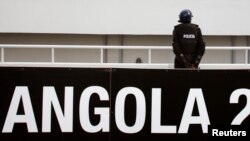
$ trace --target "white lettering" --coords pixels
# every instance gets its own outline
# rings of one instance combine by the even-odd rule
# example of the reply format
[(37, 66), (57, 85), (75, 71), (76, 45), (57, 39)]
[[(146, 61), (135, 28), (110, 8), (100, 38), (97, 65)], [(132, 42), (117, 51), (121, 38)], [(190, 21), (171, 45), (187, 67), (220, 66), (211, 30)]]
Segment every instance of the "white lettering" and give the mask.
[(73, 130), (73, 87), (65, 87), (64, 110), (64, 116), (60, 106), (56, 92), (54, 87), (44, 87), (43, 90), (43, 103), (42, 122), (42, 131), (45, 132), (51, 132), (51, 110), (53, 105), (54, 109), (54, 110), (60, 126), (62, 132), (72, 132)]
[(239, 112), (233, 120), (231, 124), (234, 125), (240, 125), (244, 120), (246, 118), (250, 115), (250, 101), (249, 103), (250, 95), (250, 91), (249, 89), (245, 89), (241, 88), (242, 89), (238, 89), (234, 91), (233, 91), (230, 97), (230, 103), (238, 103), (239, 101), (240, 96), (244, 95), (245, 96), (247, 101), (246, 106), (240, 111), (242, 112)]
[[(26, 123), (28, 131), (29, 132), (38, 132), (38, 130), (34, 114), (33, 109), (31, 102), (29, 91), (27, 86), (17, 86), (15, 89), (10, 105), (5, 122), (3, 128), (2, 132), (5, 133), (9, 133), (13, 131), (14, 124), (17, 123)], [(24, 115), (17, 115), (19, 105), (21, 100), (22, 100), (24, 111)]]
[(235, 131), (231, 129), (227, 131), (221, 131), (217, 129), (212, 129), (212, 136), (246, 136), (246, 131)]
[(92, 125), (90, 121), (89, 110), (89, 104), (90, 98), (92, 95), (93, 94), (97, 94), (100, 98), (100, 100), (104, 101), (109, 100), (109, 95), (107, 91), (103, 87), (97, 86), (90, 86), (83, 91), (80, 100), (79, 109), (80, 123), (83, 129), (88, 132), (93, 133), (98, 132), (101, 130), (104, 132), (109, 132), (109, 108), (95, 108), (94, 110), (94, 114), (99, 114), (100, 116), (100, 121), (98, 125)]
[(212, 129), (212, 136), (218, 136), (218, 129)]
[[(117, 126), (122, 132), (127, 133), (136, 133), (140, 131), (143, 127), (145, 122), (146, 114), (146, 105), (145, 98), (143, 93), (140, 89), (133, 87), (125, 87), (119, 91), (116, 98), (115, 107), (115, 119)], [(127, 95), (128, 95), (131, 94), (135, 96), (136, 102), (136, 117), (135, 124), (132, 126), (127, 126), (125, 122), (125, 100)]]
[(152, 91), (152, 104), (151, 121), (151, 132), (154, 133), (176, 133), (177, 129), (177, 127), (173, 125), (165, 126), (167, 125), (163, 126), (161, 124), (161, 89), (157, 88), (153, 88)]
[(183, 34), (183, 38), (192, 39), (196, 38), (195, 37), (195, 34)]
[[(202, 125), (202, 129), (203, 133), (208, 133), (208, 125), (210, 125), (210, 121), (208, 116), (207, 109), (205, 103), (205, 102), (202, 91), (199, 87), (199, 90), (198, 88), (196, 89), (190, 89), (189, 95), (188, 97), (184, 111), (180, 125), (178, 133), (187, 133), (189, 128), (189, 125), (192, 124), (200, 124)], [(197, 101), (197, 105), (200, 116), (192, 116), (192, 114), (194, 107), (195, 100)]]
[[(139, 132), (143, 129), (146, 118), (146, 100), (143, 92), (139, 88), (133, 87), (124, 87), (118, 92), (115, 101), (114, 110), (115, 121), (118, 128), (121, 132), (131, 134)], [(51, 132), (52, 120), (52, 111), (54, 110), (57, 119), (62, 132), (73, 132), (73, 123), (74, 87), (65, 87), (63, 109), (61, 106), (55, 88), (51, 86), (43, 86), (42, 113), (42, 121), (41, 128), (42, 132)], [(90, 107), (90, 100), (92, 95), (95, 94), (100, 97), (100, 101), (109, 101), (109, 94), (105, 88), (98, 86), (88, 86), (81, 94), (79, 102), (79, 116), (80, 124), (83, 130), (90, 133), (103, 132), (109, 132), (110, 128), (110, 107), (94, 107), (94, 115), (100, 116), (99, 123), (93, 125), (90, 120), (91, 116), (89, 111)], [(27, 127), (28, 132), (38, 132), (38, 131), (30, 96), (29, 91), (27, 86), (16, 86), (5, 121), (2, 131), (4, 133), (8, 133), (13, 132), (14, 125), (17, 123), (25, 123)], [(201, 88), (191, 88), (189, 93), (180, 124), (178, 131), (178, 133), (188, 133), (189, 127), (192, 124), (200, 124), (202, 128), (203, 133), (208, 133), (208, 126), (210, 122), (202, 90)], [(162, 110), (161, 103), (161, 88), (152, 88), (151, 115), (151, 133), (177, 133), (177, 125), (161, 125)], [(127, 125), (125, 119), (125, 103), (126, 97), (129, 95), (134, 96), (136, 105), (136, 113), (135, 120), (133, 125)], [(231, 133), (231, 131), (227, 133), (220, 132), (215, 129), (211, 133), (216, 136), (222, 134), (226, 136)], [(192, 114), (196, 102), (197, 104), (199, 115), (194, 117)], [(22, 114), (18, 113), (18, 110), (21, 105), (23, 104), (24, 113)], [(242, 136), (246, 136), (246, 132), (241, 131)]]

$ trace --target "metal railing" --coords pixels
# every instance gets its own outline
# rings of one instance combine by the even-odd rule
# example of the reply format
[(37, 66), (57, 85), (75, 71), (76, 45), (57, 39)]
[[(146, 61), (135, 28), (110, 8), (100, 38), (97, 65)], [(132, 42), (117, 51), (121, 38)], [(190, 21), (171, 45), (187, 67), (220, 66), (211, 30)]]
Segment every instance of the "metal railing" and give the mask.
[[(1, 57), (0, 66), (21, 66), (26, 67), (24, 66), (45, 67), (61, 67), (65, 66), (70, 67), (117, 67), (122, 68), (126, 67), (133, 68), (172, 68), (174, 64), (166, 63), (162, 63), (160, 64), (156, 63), (152, 63), (152, 50), (172, 50), (172, 46), (115, 46), (93, 45), (33, 45), (13, 44), (0, 44), (1, 52)], [(99, 58), (99, 62), (95, 63), (88, 63), (82, 62), (84, 63), (70, 62), (71, 63), (65, 62), (56, 62), (55, 59), (55, 49), (96, 49), (100, 50)], [(5, 49), (10, 49), (8, 48), (25, 49), (50, 49), (50, 53), (51, 53), (50, 57), (51, 62), (19, 62), (5, 61)], [(104, 50), (106, 50), (107, 49), (113, 49), (140, 50), (147, 50), (147, 53), (148, 61), (149, 62), (140, 64), (130, 63), (105, 63), (104, 60)], [(248, 62), (249, 60), (249, 54), (250, 47), (230, 46), (212, 46), (214, 47), (209, 46), (211, 47), (206, 47), (206, 50), (223, 50), (228, 51), (241, 50), (245, 51), (245, 62), (240, 64), (201, 64), (201, 68), (235, 68), (250, 69), (250, 66)]]

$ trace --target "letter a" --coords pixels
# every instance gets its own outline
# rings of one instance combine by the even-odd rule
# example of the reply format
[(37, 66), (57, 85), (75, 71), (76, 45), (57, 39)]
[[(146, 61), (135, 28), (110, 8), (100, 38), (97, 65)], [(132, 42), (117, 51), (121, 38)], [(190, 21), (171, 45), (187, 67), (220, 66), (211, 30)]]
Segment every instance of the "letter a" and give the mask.
[[(206, 107), (202, 91), (201, 89), (190, 89), (189, 95), (188, 97), (184, 111), (180, 125), (178, 133), (187, 133), (190, 124), (201, 124), (202, 126), (203, 133), (207, 133), (208, 131), (208, 126), (210, 123)], [(194, 107), (195, 99), (197, 102), (198, 109), (200, 116), (192, 116), (192, 114)]]
[[(3, 128), (2, 132), (5, 133), (11, 133), (13, 130), (14, 124), (17, 123), (26, 123), (27, 125), (28, 132), (38, 132), (37, 125), (35, 119), (33, 110), (31, 102), (29, 93), (28, 88), (27, 86), (19, 86), (15, 88), (15, 90), (12, 99), (7, 115)], [(19, 105), (21, 100), (22, 100), (24, 111), (24, 115), (17, 115)]]

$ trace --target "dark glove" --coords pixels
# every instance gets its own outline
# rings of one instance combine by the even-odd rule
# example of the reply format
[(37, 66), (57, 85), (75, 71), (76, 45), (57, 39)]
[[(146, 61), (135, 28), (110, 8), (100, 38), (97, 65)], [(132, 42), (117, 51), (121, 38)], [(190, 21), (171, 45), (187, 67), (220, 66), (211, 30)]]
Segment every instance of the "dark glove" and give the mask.
[(199, 64), (195, 64), (197, 63), (193, 64), (194, 69), (195, 68), (198, 68)]
[(187, 68), (189, 68), (194, 69), (199, 67), (197, 66), (196, 68), (195, 64), (188, 64), (184, 66)]
[(190, 64), (185, 64), (186, 69), (187, 68), (191, 68), (193, 66)]
[(190, 65), (187, 61), (183, 54), (178, 54), (180, 55), (177, 55), (178, 60), (183, 63), (184, 66), (185, 64), (185, 68), (186, 67)]
[(197, 69), (198, 67), (198, 66), (201, 60), (202, 56), (200, 55), (198, 55), (195, 60), (194, 63), (194, 65)]

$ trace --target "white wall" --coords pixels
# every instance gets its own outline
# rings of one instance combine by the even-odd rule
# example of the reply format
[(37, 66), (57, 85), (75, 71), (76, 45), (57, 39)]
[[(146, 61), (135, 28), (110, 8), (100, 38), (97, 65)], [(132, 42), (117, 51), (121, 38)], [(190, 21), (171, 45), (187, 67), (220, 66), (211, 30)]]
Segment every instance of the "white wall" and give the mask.
[(193, 22), (199, 24), (201, 27), (204, 35), (250, 35), (250, 20), (249, 16), (250, 10), (249, 6), (250, 2), (249, 0), (0, 0), (0, 32), (5, 33), (62, 33), (85, 34), (131, 34), (164, 35), (172, 35), (173, 25), (177, 24), (178, 15), (181, 10), (187, 8), (193, 12)]

